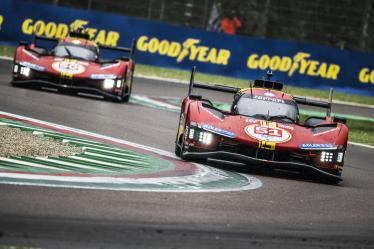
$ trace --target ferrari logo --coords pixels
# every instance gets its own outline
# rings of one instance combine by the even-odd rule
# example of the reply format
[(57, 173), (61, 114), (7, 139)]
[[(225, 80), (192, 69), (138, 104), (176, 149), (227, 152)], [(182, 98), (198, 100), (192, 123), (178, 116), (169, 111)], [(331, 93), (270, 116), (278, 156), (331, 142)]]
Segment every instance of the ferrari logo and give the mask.
[(261, 149), (270, 150), (275, 150), (276, 143), (275, 142), (263, 141), (261, 141), (263, 140), (259, 141), (259, 146), (257, 146)]

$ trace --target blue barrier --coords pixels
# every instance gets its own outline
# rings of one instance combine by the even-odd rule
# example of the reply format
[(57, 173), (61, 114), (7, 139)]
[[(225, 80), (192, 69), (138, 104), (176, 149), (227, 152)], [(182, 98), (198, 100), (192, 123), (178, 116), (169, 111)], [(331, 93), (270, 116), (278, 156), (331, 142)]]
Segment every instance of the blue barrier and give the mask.
[[(189, 69), (195, 64), (200, 72), (230, 76), (246, 79), (254, 79), (263, 77), (265, 70), (269, 68), (274, 71), (275, 79), (282, 81), (290, 85), (318, 89), (327, 89), (331, 87), (340, 92), (355, 94), (374, 96), (374, 54), (349, 51), (344, 51), (327, 47), (295, 42), (266, 39), (258, 39), (240, 36), (232, 36), (200, 30), (170, 25), (134, 18), (91, 11), (72, 9), (51, 5), (31, 3), (24, 0), (1, 0), (0, 5), (0, 42), (16, 45), (21, 40), (31, 40), (34, 33), (48, 37), (59, 38), (66, 36), (70, 27), (87, 26), (93, 39), (100, 44), (112, 46), (129, 46), (133, 38), (138, 39), (135, 58), (138, 63), (178, 69)], [(114, 57), (113, 52), (107, 51), (104, 56)]]

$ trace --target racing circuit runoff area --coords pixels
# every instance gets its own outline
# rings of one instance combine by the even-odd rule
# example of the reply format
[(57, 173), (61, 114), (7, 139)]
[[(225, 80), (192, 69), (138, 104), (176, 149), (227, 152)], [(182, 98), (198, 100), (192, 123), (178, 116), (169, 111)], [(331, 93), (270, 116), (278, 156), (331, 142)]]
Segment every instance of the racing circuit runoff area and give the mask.
[[(24, 158), (18, 164), (18, 175), (4, 175), (4, 165), (14, 165), (15, 161), (0, 160), (2, 167), (0, 194), (0, 247), (17, 246), (21, 248), (348, 248), (374, 248), (374, 181), (374, 160), (372, 148), (350, 145), (343, 173), (343, 181), (338, 186), (306, 181), (299, 176), (288, 172), (222, 166), (212, 167), (183, 162), (173, 157), (174, 141), (178, 123), (178, 113), (139, 104), (132, 101), (127, 104), (119, 104), (100, 100), (45, 91), (13, 87), (10, 84), (11, 61), (0, 61), (0, 97), (1, 125), (14, 128), (20, 128), (26, 132), (83, 147), (86, 154), (58, 161), (41, 164), (40, 159)], [(133, 95), (180, 98), (184, 97), (187, 91), (187, 85), (171, 83), (135, 77)], [(335, 105), (340, 113), (353, 114), (357, 112), (373, 117), (373, 109)], [(220, 101), (231, 102), (231, 95), (202, 91), (203, 95)], [(38, 163), (49, 168), (29, 170)], [(79, 160), (84, 168), (72, 170)]]

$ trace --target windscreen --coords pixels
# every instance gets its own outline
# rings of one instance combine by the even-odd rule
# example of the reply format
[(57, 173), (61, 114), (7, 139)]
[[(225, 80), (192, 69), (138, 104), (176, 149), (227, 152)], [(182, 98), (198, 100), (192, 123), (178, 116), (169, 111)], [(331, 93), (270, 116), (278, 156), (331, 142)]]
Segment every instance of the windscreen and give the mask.
[(246, 94), (242, 95), (237, 103), (237, 113), (241, 115), (256, 117), (262, 117), (269, 119), (277, 119), (284, 120), (288, 122), (292, 121), (296, 122), (298, 117), (298, 109), (296, 104), (292, 101), (261, 96), (255, 95)]
[(72, 58), (85, 60), (89, 61), (93, 61), (97, 60), (98, 56), (97, 51), (95, 51), (95, 49), (88, 47), (79, 46), (70, 44), (60, 44), (55, 48), (54, 52), (55, 56), (60, 57)]

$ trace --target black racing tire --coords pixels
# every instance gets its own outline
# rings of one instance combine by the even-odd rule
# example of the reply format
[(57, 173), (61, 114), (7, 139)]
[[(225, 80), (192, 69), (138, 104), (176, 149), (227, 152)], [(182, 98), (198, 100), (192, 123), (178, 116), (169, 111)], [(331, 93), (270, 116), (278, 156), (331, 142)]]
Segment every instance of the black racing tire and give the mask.
[(122, 102), (127, 103), (129, 102), (131, 95), (131, 93), (128, 94), (122, 97)]
[(132, 91), (133, 81), (134, 72), (135, 68), (135, 65), (134, 65), (132, 70), (131, 73), (129, 81), (130, 79), (130, 83), (129, 87), (128, 85), (126, 86), (125, 95), (123, 97), (123, 102), (127, 103), (130, 99)]
[(179, 157), (181, 157), (181, 146), (180, 148), (179, 143), (182, 141), (180, 141), (182, 138), (183, 134), (181, 135), (180, 135), (175, 144), (175, 155)]
[(185, 150), (185, 135), (186, 127), (185, 125), (184, 132), (179, 136), (178, 143), (176, 143), (175, 148), (175, 154), (183, 160), (185, 160), (185, 156), (184, 158), (183, 153)]
[[(175, 154), (183, 160), (184, 159), (183, 154), (184, 149), (185, 151), (185, 135), (187, 124), (187, 116), (185, 119), (183, 133), (178, 136), (178, 132), (177, 134), (177, 135), (175, 143)], [(182, 111), (180, 115), (180, 121), (181, 119), (182, 115)], [(178, 130), (179, 132), (179, 128), (180, 122), (178, 124)]]

